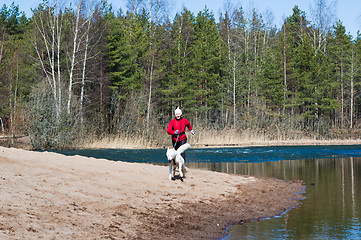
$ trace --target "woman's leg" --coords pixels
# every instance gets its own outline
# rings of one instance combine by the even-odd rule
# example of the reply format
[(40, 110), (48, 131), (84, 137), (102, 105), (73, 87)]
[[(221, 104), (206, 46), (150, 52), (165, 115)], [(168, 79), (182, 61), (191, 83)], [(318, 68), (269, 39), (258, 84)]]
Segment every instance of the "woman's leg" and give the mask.
[[(176, 143), (175, 148), (176, 150), (181, 146), (187, 142), (187, 139), (185, 139), (181, 141)], [(186, 160), (185, 156), (185, 152), (181, 153), (182, 158), (183, 156), (184, 162)]]

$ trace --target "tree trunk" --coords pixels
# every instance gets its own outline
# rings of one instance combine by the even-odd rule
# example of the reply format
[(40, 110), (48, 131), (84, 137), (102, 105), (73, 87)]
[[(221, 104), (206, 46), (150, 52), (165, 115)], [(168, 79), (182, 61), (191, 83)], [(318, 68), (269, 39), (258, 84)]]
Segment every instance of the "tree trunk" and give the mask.
[(352, 52), (351, 69), (351, 81), (350, 85), (351, 90), (350, 97), (350, 127), (352, 130), (353, 126), (353, 119), (354, 105), (353, 107), (354, 99), (354, 51), (352, 47)]
[(88, 52), (89, 40), (89, 35), (91, 23), (91, 14), (88, 20), (88, 26), (86, 34), (85, 49), (83, 64), (82, 77), (81, 93), (80, 102), (80, 107), (81, 121), (81, 125), (83, 125), (84, 115), (83, 109), (84, 107), (84, 92), (85, 86), (86, 68), (87, 56)]
[(99, 82), (100, 86), (99, 86), (100, 88), (100, 111), (102, 115), (103, 113), (103, 56), (101, 56), (100, 72), (100, 84)]
[(0, 49), (0, 66), (2, 61), (4, 48), (5, 36), (5, 27), (2, 34), (2, 37)]
[(0, 117), (1, 128), (3, 135), (4, 141), (5, 139), (5, 134), (3, 122), (2, 118)]
[(233, 61), (233, 125), (236, 126), (236, 63), (235, 56), (234, 54)]
[[(62, 95), (61, 78), (61, 71), (60, 58), (61, 48), (60, 50), (61, 42), (61, 37), (62, 25), (58, 26), (63, 22), (61, 20), (59, 23), (59, 17), (60, 13), (58, 13), (56, 17), (57, 38), (57, 77), (58, 81), (57, 85), (58, 91), (58, 97), (59, 113), (61, 110), (62, 106), (61, 101), (62, 103)], [(57, 6), (59, 6), (59, 3), (57, 3)]]
[(147, 133), (149, 130), (150, 113), (152, 92), (153, 73), (154, 59), (154, 54), (151, 61), (150, 73), (149, 90), (148, 100), (147, 115)]
[(284, 26), (283, 47), (283, 73), (284, 83), (283, 100), (283, 109), (282, 111), (284, 116), (285, 112), (286, 104), (287, 90), (288, 92), (287, 85), (287, 72), (286, 55), (286, 31)]
[[(341, 69), (340, 75), (341, 73), (341, 129), (344, 129), (344, 90), (343, 73), (343, 61), (341, 58), (341, 67), (340, 71)], [(341, 57), (342, 59), (342, 56)]]
[(74, 35), (73, 42), (73, 49), (71, 57), (70, 66), (69, 78), (68, 97), (67, 110), (69, 117), (71, 112), (71, 107), (72, 91), (73, 79), (74, 69), (76, 64), (75, 62), (75, 58), (78, 48), (78, 41), (79, 25), (80, 13), (82, 0), (80, 0), (77, 9), (76, 18)]
[(248, 38), (249, 40), (249, 35), (248, 30), (245, 29), (245, 48), (244, 46), (245, 52), (245, 64), (247, 71), (248, 83), (247, 100), (247, 116), (249, 116), (250, 112), (250, 72), (248, 64), (249, 59), (248, 52), (249, 43)]
[[(43, 51), (40, 51), (36, 42), (34, 43), (34, 47), (38, 56), (38, 58), (51, 90), (53, 95), (55, 107), (56, 117), (58, 119), (60, 118), (60, 114), (61, 108), (60, 110), (61, 102), (57, 92), (61, 91), (57, 89), (58, 85), (56, 83), (55, 58), (55, 39), (57, 39), (58, 49), (60, 44), (60, 36), (56, 36), (55, 29), (55, 24), (57, 24), (57, 30), (59, 22), (57, 21), (50, 21), (50, 25), (51, 33), (50, 31), (51, 40), (47, 39), (47, 33), (45, 29), (43, 20), (40, 15), (39, 19), (35, 18), (35, 23), (38, 30), (42, 38), (43, 43), (44, 43), (47, 55), (47, 59), (45, 60), (43, 59), (43, 54), (40, 53)], [(50, 67), (50, 71), (47, 70), (45, 66), (45, 62), (47, 61)], [(48, 15), (49, 13), (49, 18), (52, 18), (52, 13), (49, 7)], [(58, 81), (61, 76), (58, 76)], [(59, 65), (58, 67), (58, 73), (59, 71)], [(40, 20), (40, 22), (37, 21)], [(59, 54), (58, 57), (59, 59)]]

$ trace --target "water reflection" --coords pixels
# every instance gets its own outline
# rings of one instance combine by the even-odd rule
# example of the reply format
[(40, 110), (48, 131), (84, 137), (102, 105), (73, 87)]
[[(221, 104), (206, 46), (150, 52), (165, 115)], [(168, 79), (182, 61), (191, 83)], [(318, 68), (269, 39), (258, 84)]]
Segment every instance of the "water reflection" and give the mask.
[(198, 168), (234, 174), (243, 174), (255, 176), (259, 176), (274, 177), (287, 180), (298, 179), (302, 179), (306, 185), (306, 199), (302, 201), (302, 206), (287, 213), (281, 217), (275, 219), (265, 220), (244, 225), (231, 226), (228, 230), (229, 235), (227, 239), (289, 239), (328, 239), (332, 238), (343, 239), (361, 239), (360, 207), (361, 195), (360, 196), (361, 178), (360, 174), (361, 168), (361, 157), (354, 158), (325, 159), (301, 160), (288, 160), (273, 162), (249, 163), (188, 163), (189, 168)]

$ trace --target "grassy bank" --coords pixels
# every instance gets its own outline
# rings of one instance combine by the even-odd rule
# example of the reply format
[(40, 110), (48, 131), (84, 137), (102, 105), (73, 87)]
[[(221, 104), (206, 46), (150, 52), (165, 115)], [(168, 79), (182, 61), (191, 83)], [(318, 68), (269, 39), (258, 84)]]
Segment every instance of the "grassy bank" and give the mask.
[[(188, 132), (186, 132), (189, 142), (193, 148), (214, 147), (235, 147), (258, 146), (298, 145), (352, 145), (361, 144), (361, 139), (357, 137), (345, 137), (340, 135), (337, 137), (330, 139), (320, 139), (315, 137), (311, 137), (304, 133), (298, 132), (289, 133), (289, 136), (277, 137), (270, 137), (270, 135), (266, 133), (254, 132), (247, 130), (241, 131), (237, 131), (233, 129), (217, 130), (201, 129), (194, 135), (192, 135)], [(158, 130), (160, 131), (154, 131), (152, 135), (148, 136), (135, 135), (129, 136), (125, 135), (111, 136), (107, 136), (100, 139), (94, 136), (91, 140), (86, 140), (77, 147), (82, 148), (164, 148), (171, 147), (171, 137), (164, 131)]]
[[(322, 138), (311, 132), (291, 131), (276, 131), (252, 130), (248, 129), (244, 130), (226, 129), (221, 130), (207, 129), (202, 129), (196, 128), (196, 135), (191, 135), (189, 131), (186, 132), (189, 142), (193, 148), (218, 147), (236, 147), (259, 146), (297, 145), (352, 145), (361, 144), (361, 139), (358, 130), (332, 130), (332, 137), (326, 138)], [(101, 137), (94, 135), (90, 135), (84, 136), (74, 142), (69, 148), (91, 148), (93, 149), (102, 148), (164, 148), (171, 147), (171, 136), (167, 134), (165, 129), (156, 129), (147, 134), (135, 134), (123, 133), (115, 135), (109, 135)], [(20, 136), (11, 138), (12, 137), (0, 138), (0, 146), (28, 149), (32, 149), (30, 138), (27, 136)]]

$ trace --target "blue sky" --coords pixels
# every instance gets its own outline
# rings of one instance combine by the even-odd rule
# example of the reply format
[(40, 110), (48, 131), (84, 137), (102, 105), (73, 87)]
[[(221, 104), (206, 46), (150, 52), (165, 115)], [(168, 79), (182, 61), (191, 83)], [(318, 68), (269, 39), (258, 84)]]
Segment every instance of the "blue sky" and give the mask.
[[(253, 8), (257, 9), (258, 11), (262, 13), (268, 10), (272, 12), (274, 18), (273, 25), (280, 27), (282, 24), (282, 20), (292, 14), (292, 8), (297, 4), (301, 10), (305, 11), (307, 15), (311, 13), (310, 9), (315, 0), (243, 0), (245, 1), (237, 0), (231, 0), (234, 2), (238, 2), (246, 11)], [(346, 31), (350, 33), (355, 38), (358, 30), (361, 30), (361, 0), (339, 0), (336, 4), (336, 17), (341, 20), (346, 28)], [(196, 15), (199, 11), (203, 10), (205, 6), (212, 11), (217, 20), (221, 12), (225, 12), (224, 4), (224, 0), (168, 0), (171, 4), (172, 8), (170, 13), (171, 19), (175, 14), (176, 12), (180, 12), (183, 8), (185, 6)], [(1, 0), (1, 7), (3, 3), (10, 7), (12, 2), (19, 6), (21, 10), (25, 12), (27, 16), (31, 16), (30, 8), (36, 8), (43, 0)], [(118, 10), (121, 6), (124, 10), (126, 5), (126, 0), (108, 0), (109, 3), (112, 3), (114, 9)]]

